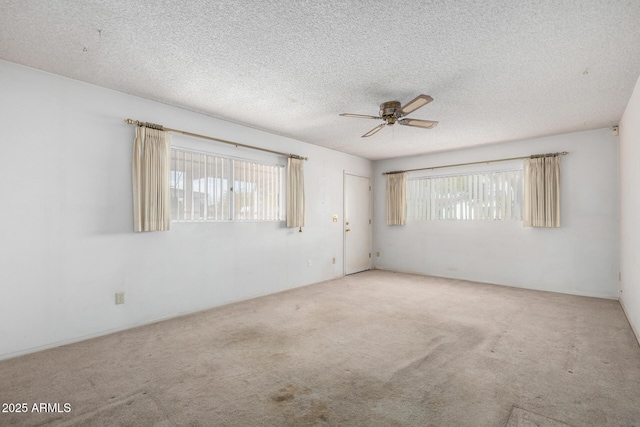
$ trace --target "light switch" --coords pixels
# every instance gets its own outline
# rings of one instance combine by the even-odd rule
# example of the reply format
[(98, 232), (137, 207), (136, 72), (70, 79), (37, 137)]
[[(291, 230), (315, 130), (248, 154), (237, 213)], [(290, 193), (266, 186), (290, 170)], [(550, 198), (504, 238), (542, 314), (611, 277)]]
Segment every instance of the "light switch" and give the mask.
[(338, 215), (333, 215), (332, 220), (334, 222), (338, 222)]

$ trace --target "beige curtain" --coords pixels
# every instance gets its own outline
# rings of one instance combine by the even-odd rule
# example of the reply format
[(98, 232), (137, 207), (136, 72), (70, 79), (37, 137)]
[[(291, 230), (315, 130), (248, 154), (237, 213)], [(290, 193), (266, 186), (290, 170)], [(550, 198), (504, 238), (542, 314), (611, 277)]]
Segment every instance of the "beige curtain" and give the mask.
[(170, 181), (171, 135), (164, 131), (145, 127), (137, 126), (134, 143), (132, 172), (133, 180), (134, 230), (138, 232), (151, 231), (165, 231), (170, 229)]
[(524, 187), (523, 210), (523, 226), (528, 227), (560, 227), (560, 157), (556, 155), (547, 157), (538, 157), (524, 160)]
[(287, 175), (286, 222), (286, 227), (303, 227), (305, 224), (305, 204), (304, 181), (303, 160), (289, 157), (287, 165)]
[(387, 225), (406, 225), (406, 196), (407, 182), (406, 173), (398, 173), (394, 174), (386, 174), (386, 221)]

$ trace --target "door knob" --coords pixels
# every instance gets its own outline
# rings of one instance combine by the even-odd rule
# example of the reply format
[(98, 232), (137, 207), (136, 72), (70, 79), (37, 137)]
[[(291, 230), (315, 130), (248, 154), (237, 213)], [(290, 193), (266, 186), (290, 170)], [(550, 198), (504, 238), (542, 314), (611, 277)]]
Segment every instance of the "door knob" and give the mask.
[(352, 230), (348, 228), (344, 230), (346, 231), (347, 232), (348, 232)]

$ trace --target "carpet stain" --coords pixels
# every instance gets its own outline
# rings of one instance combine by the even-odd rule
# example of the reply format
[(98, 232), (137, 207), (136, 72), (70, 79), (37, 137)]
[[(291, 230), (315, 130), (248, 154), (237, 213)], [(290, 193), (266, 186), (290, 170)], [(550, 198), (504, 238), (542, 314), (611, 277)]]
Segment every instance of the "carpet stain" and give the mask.
[(282, 391), (270, 397), (275, 401), (278, 402), (288, 401), (293, 399), (294, 398), (294, 394), (289, 392), (283, 391)]
[(278, 392), (271, 395), (271, 399), (276, 402), (284, 402), (294, 400), (296, 393), (308, 393), (308, 389), (301, 390), (300, 388), (294, 385), (290, 384), (285, 387), (280, 389)]
[(325, 403), (318, 399), (311, 397), (311, 389), (304, 387), (300, 387), (290, 384), (270, 395), (270, 400), (276, 404), (271, 404), (270, 412), (277, 412), (281, 413), (287, 426), (314, 425), (320, 422), (328, 421), (329, 417), (329, 410)]

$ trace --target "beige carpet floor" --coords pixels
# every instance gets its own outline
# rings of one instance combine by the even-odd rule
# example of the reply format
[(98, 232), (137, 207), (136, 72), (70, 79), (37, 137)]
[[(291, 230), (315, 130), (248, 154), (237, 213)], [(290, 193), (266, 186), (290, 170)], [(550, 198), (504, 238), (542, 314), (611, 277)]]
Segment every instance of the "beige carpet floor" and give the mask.
[[(0, 425), (123, 426), (491, 426), (543, 425), (596, 426), (640, 426), (640, 348), (617, 301), (541, 292), (469, 282), (380, 271), (371, 271), (214, 309), (200, 313), (0, 362), (0, 403), (28, 403), (28, 413), (0, 413)], [(59, 403), (48, 408), (59, 412), (33, 412), (33, 403)]]

